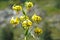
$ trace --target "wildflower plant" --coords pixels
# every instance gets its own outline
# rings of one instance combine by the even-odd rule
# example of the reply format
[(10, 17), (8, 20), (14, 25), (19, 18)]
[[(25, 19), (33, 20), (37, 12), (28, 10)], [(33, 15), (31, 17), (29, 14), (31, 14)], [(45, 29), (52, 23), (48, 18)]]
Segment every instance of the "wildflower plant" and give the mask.
[[(43, 19), (39, 16), (35, 12), (34, 15), (31, 17), (31, 19), (29, 18), (29, 16), (27, 15), (27, 12), (24, 11), (23, 6), (20, 5), (13, 5), (12, 8), (16, 12), (16, 15), (19, 15), (19, 11), (22, 11), (22, 13), (23, 15), (19, 17), (17, 16), (16, 17), (13, 17), (11, 19), (10, 22), (12, 25), (17, 26), (19, 24), (23, 25), (21, 26), (26, 31), (24, 35), (25, 35), (24, 40), (27, 40), (27, 35), (30, 35), (31, 32), (29, 32), (29, 29), (33, 27), (33, 22), (37, 23), (37, 24), (40, 23), (40, 21)], [(25, 2), (24, 6), (25, 5), (27, 11), (29, 11), (33, 7), (33, 3), (32, 2)], [(33, 28), (34, 31), (33, 32), (38, 35), (41, 35), (43, 33), (43, 30), (40, 28), (39, 27)], [(31, 35), (31, 36), (33, 36), (33, 39), (35, 36), (34, 35)], [(34, 21), (32, 22), (32, 21)], [(37, 26), (38, 26), (38, 25)], [(29, 33), (28, 32), (29, 32)]]

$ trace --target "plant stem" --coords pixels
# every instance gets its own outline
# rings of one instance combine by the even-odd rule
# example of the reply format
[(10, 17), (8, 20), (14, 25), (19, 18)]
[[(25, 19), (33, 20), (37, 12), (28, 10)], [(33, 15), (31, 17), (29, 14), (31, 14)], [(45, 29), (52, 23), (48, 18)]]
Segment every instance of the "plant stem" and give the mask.
[(24, 40), (27, 40), (28, 30), (28, 28), (25, 33), (25, 37)]
[(27, 36), (28, 32), (28, 28), (25, 33), (25, 36)]

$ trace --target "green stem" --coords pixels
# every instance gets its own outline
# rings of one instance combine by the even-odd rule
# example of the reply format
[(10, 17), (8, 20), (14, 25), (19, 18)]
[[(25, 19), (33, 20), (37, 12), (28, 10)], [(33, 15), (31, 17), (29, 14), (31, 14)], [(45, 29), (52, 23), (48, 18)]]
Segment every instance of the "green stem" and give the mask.
[(27, 36), (28, 32), (28, 28), (25, 33), (25, 36)]
[(22, 10), (23, 14), (25, 15), (27, 14), (23, 11), (25, 10)]
[(27, 40), (28, 30), (28, 28), (25, 33), (25, 37), (24, 40)]
[(25, 20), (26, 18), (26, 14), (24, 10), (22, 10), (23, 14), (25, 15)]

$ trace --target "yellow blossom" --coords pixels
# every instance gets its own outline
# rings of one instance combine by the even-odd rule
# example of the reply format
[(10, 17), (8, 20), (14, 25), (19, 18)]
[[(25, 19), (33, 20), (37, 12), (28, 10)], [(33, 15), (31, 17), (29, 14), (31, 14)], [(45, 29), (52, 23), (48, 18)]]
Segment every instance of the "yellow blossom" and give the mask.
[(16, 5), (15, 7), (15, 4), (12, 8), (13, 10), (18, 11), (22, 10), (22, 7), (20, 5)]
[(15, 23), (14, 22), (14, 18), (12, 17), (10, 21), (11, 24)]
[(36, 15), (35, 13), (32, 17), (32, 20), (36, 22), (38, 22), (42, 20), (42, 18), (41, 17)]
[(31, 21), (27, 19), (28, 20), (23, 21), (22, 24), (23, 28), (26, 28), (24, 29), (31, 27), (32, 23)]
[(31, 2), (26, 2), (25, 4), (27, 9), (31, 9), (29, 8), (33, 7), (33, 3)]
[(17, 16), (14, 20), (13, 16), (12, 19), (10, 21), (11, 24), (15, 25), (19, 24), (20, 21), (18, 17)]
[(30, 18), (27, 16), (20, 16), (20, 20), (22, 21)]
[(42, 34), (43, 31), (41, 31), (43, 30), (37, 27), (34, 29), (34, 32), (37, 34)]

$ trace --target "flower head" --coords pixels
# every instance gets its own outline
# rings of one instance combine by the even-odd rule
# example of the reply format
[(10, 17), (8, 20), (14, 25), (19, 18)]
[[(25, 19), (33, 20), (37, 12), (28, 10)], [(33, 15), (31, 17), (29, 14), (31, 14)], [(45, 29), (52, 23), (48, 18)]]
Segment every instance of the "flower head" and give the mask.
[(24, 29), (31, 27), (32, 23), (31, 21), (27, 19), (28, 20), (23, 21), (22, 24), (23, 28), (26, 28)]
[(20, 5), (16, 5), (15, 7), (15, 4), (12, 8), (13, 10), (18, 11), (22, 10), (22, 7)]
[(26, 8), (29, 9), (32, 7), (33, 7), (33, 3), (31, 2), (26, 2), (25, 5), (26, 3)]
[(10, 21), (11, 24), (15, 23), (14, 22), (14, 18), (12, 17)]
[(37, 34), (42, 34), (42, 29), (41, 29), (37, 27), (34, 29), (34, 32)]
[(14, 20), (13, 16), (12, 19), (10, 21), (11, 24), (15, 25), (19, 24), (20, 21), (18, 17), (17, 16)]
[(21, 16), (20, 19), (22, 21), (30, 18), (27, 16)]
[(36, 15), (35, 13), (32, 17), (32, 20), (36, 22), (38, 22), (42, 20), (42, 18), (41, 17)]

